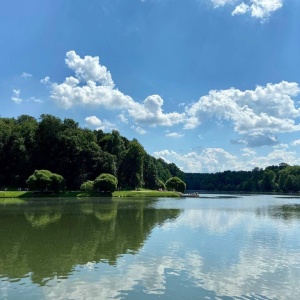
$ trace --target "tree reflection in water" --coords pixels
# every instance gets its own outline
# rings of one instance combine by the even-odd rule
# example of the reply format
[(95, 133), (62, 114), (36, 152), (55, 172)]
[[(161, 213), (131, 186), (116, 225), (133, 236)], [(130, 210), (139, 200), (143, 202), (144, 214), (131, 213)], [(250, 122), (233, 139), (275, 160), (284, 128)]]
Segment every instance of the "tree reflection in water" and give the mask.
[(112, 265), (116, 264), (117, 258), (126, 253), (137, 253), (154, 227), (165, 222), (166, 220), (175, 218), (179, 216), (181, 210), (173, 209), (152, 209), (153, 201), (149, 200), (145, 201), (138, 200), (129, 204), (128, 201), (120, 202), (113, 201), (97, 204), (87, 203), (67, 205), (33, 206), (28, 205), (24, 206), (5, 208), (0, 208), (0, 240), (0, 264), (1, 276), (16, 279), (30, 275), (32, 282), (41, 285), (56, 277), (67, 277), (78, 264), (85, 264), (89, 262), (96, 262), (105, 261)]

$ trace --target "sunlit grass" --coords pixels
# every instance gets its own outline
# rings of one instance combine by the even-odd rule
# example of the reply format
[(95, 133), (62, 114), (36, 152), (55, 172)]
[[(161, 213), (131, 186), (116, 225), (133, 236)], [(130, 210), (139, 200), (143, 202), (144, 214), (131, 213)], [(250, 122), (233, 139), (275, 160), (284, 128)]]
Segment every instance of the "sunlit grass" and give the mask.
[(0, 191), (0, 199), (10, 199), (14, 198), (14, 200), (22, 198), (26, 199), (31, 198), (29, 199), (36, 198), (66, 198), (73, 197), (71, 198), (82, 197), (179, 197), (179, 193), (168, 191), (160, 191), (145, 189), (138, 189), (140, 190), (118, 191), (113, 192), (115, 193), (93, 192), (71, 191), (67, 191), (57, 194), (49, 192), (45, 193), (38, 192), (24, 191)]
[(142, 189), (140, 190), (122, 191), (117, 191), (113, 193), (113, 197), (179, 197), (179, 194), (175, 192), (167, 191), (159, 191)]

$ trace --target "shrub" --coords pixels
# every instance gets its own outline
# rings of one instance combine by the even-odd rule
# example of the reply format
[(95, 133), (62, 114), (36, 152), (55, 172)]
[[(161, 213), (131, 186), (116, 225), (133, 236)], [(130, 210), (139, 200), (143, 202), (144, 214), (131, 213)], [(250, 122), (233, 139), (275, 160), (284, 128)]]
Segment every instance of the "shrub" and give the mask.
[(91, 192), (94, 190), (94, 181), (87, 181), (83, 183), (82, 183), (80, 187), (81, 192), (82, 191)]
[(186, 188), (186, 185), (180, 178), (176, 177), (172, 177), (166, 181), (166, 186), (168, 190), (174, 190), (180, 192), (184, 192)]
[(26, 183), (31, 190), (38, 190), (42, 191), (49, 190), (56, 192), (58, 192), (65, 189), (65, 182), (64, 178), (60, 175), (55, 173), (53, 173), (47, 170), (35, 170), (33, 174), (27, 179)]
[(104, 173), (103, 173), (95, 179), (94, 184), (94, 189), (96, 190), (108, 192), (114, 192), (117, 188), (118, 181), (116, 177), (110, 174)]

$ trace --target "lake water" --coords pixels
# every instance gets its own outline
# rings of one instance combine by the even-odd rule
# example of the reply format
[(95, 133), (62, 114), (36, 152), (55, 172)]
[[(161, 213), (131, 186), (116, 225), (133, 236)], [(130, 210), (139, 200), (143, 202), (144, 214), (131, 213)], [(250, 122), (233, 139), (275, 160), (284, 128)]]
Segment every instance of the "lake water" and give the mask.
[(0, 202), (0, 299), (187, 299), (300, 299), (300, 198), (265, 195), (201, 195), (201, 198), (172, 199), (168, 198), (100, 200), (55, 200), (21, 204), (12, 206), (5, 202)]

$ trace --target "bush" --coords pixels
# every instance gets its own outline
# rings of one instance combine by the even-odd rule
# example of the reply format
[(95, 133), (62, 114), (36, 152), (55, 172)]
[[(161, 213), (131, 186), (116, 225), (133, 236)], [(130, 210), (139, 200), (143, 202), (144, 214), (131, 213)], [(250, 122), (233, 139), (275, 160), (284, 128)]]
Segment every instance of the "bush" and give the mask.
[(97, 190), (107, 192), (114, 192), (117, 188), (118, 181), (116, 177), (110, 174), (104, 173), (103, 173), (95, 179), (94, 184), (94, 189)]
[(65, 186), (65, 182), (64, 178), (60, 175), (55, 173), (53, 173), (47, 170), (35, 170), (33, 174), (27, 179), (26, 183), (31, 190), (37, 190), (41, 191), (50, 190), (56, 192), (58, 192), (64, 190)]
[(180, 178), (176, 177), (172, 177), (166, 181), (166, 186), (168, 190), (174, 190), (180, 192), (184, 192), (186, 188), (186, 185)]
[(81, 192), (82, 191), (91, 192), (94, 190), (94, 181), (87, 181), (83, 183), (82, 183), (80, 187)]

